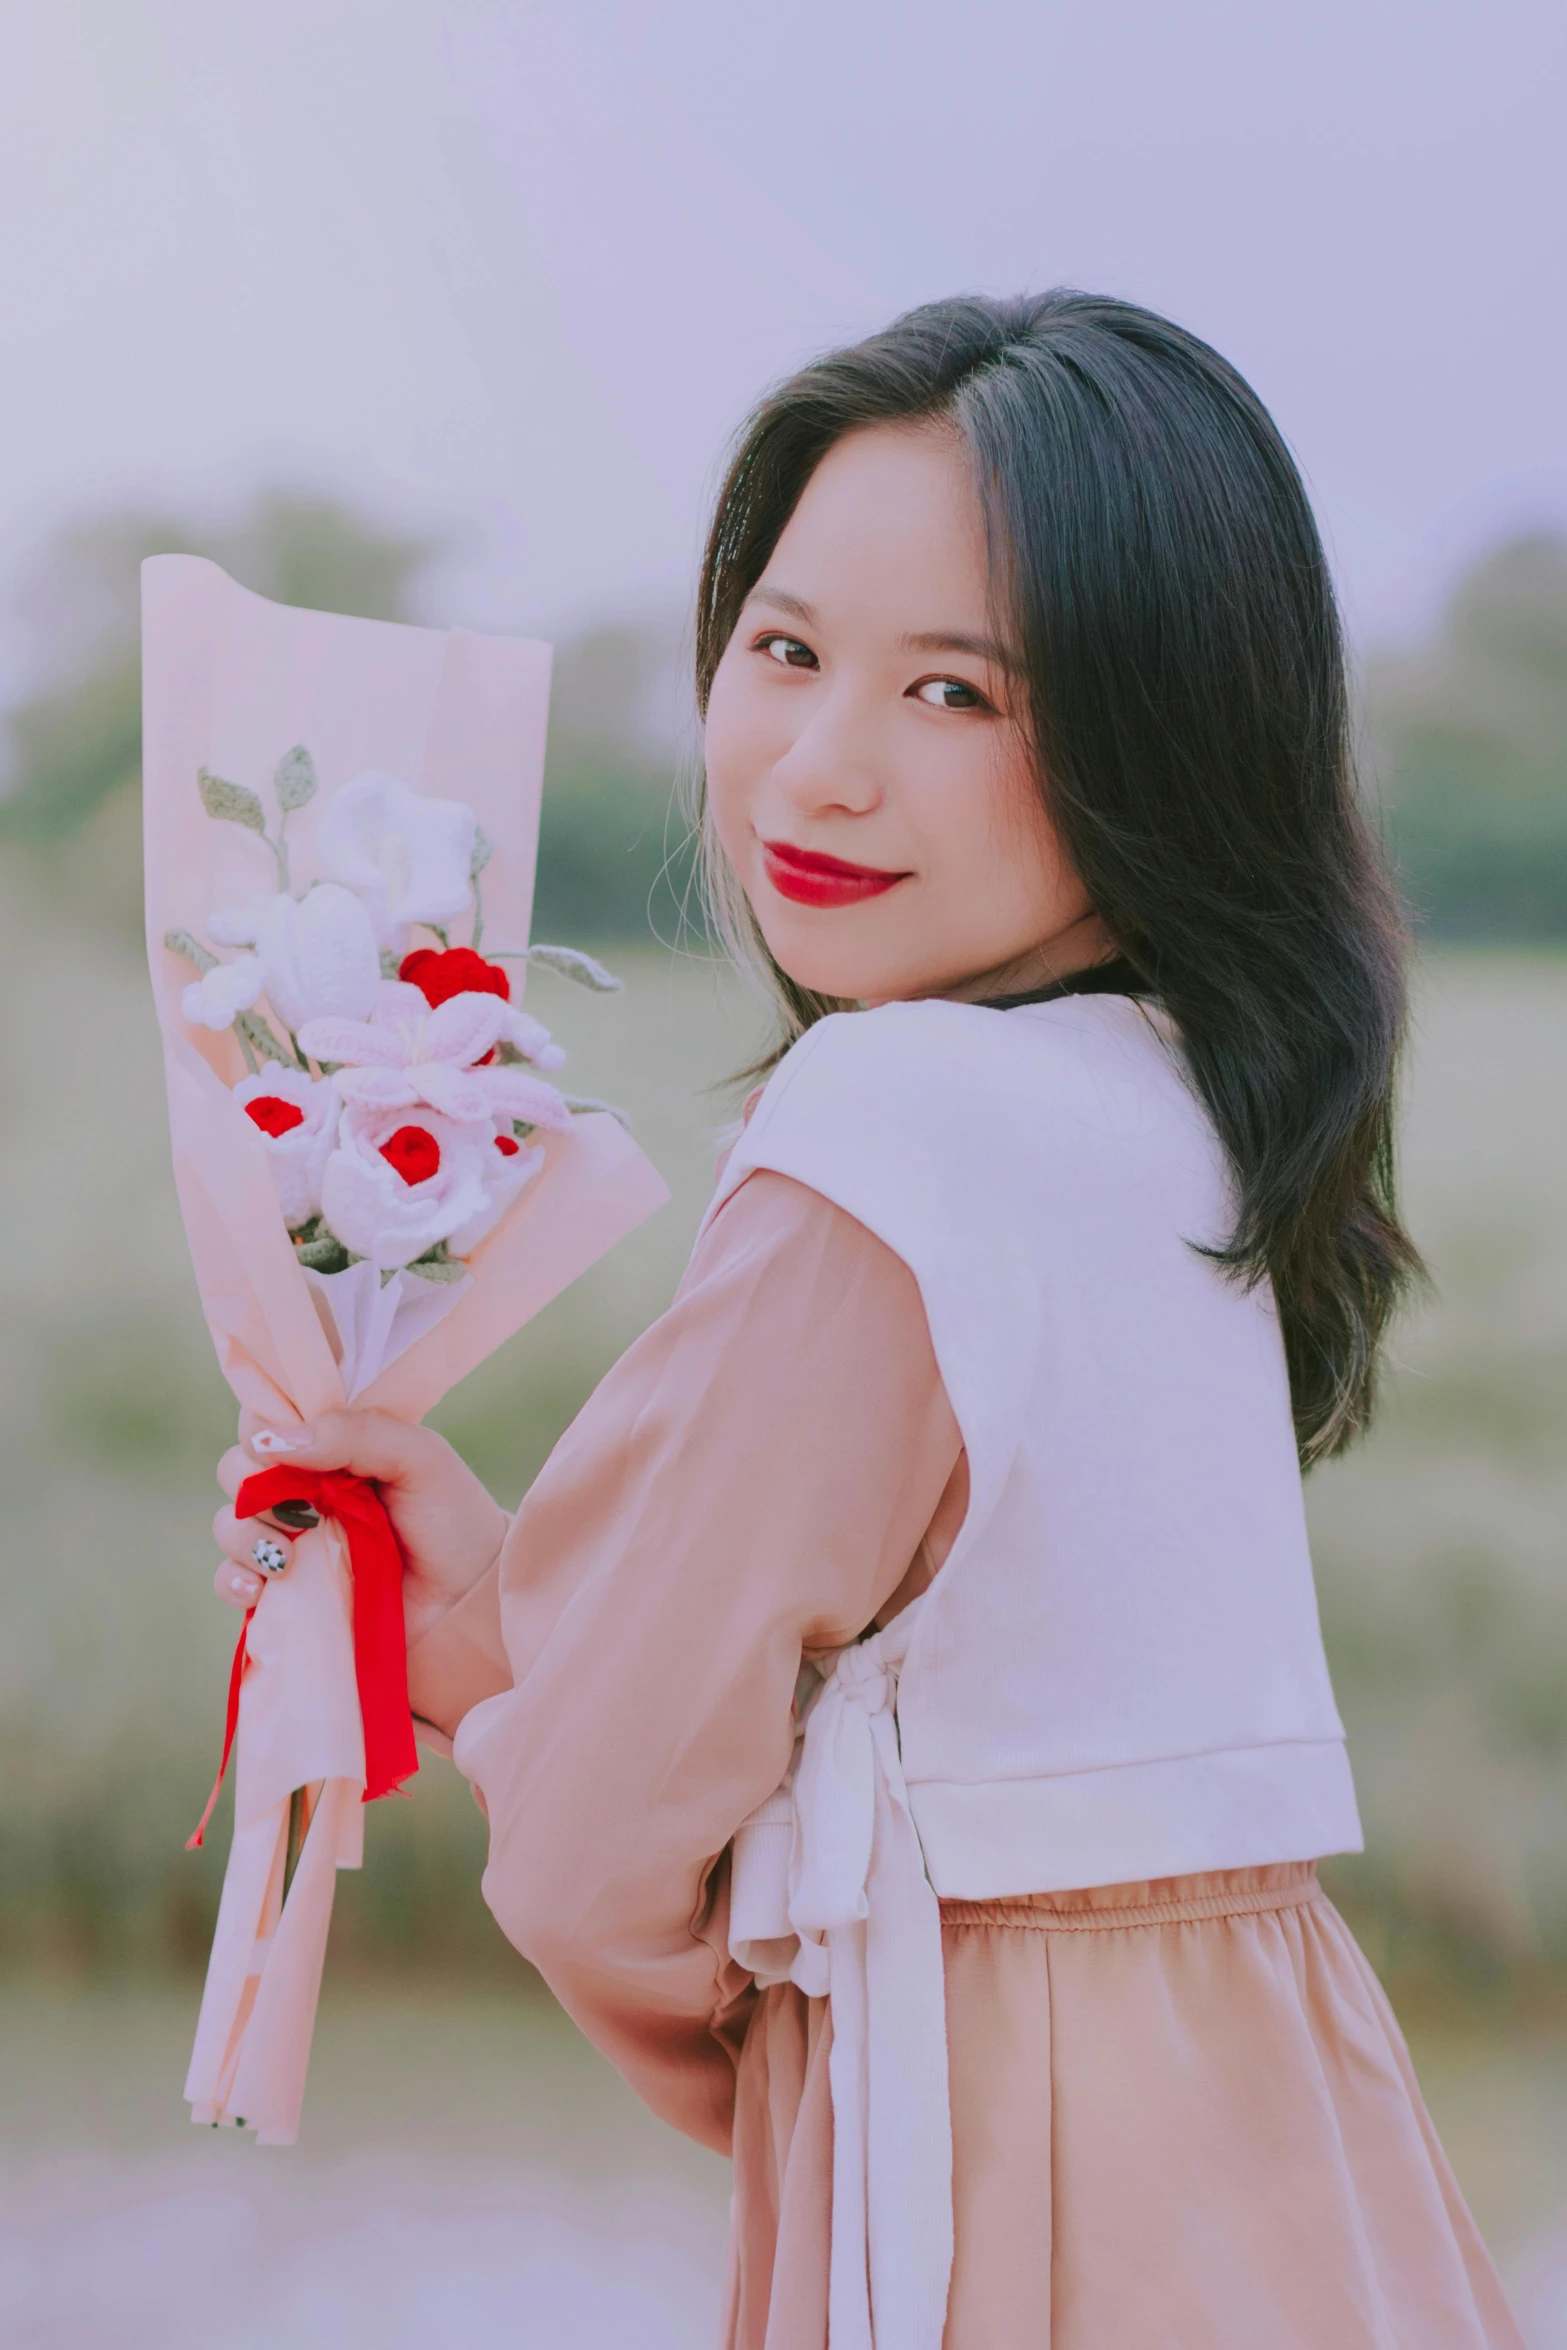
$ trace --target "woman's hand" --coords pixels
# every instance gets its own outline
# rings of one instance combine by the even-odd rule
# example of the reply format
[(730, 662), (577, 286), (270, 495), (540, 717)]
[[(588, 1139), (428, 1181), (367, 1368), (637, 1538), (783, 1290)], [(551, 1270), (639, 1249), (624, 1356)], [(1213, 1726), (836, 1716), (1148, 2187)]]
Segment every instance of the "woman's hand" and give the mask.
[[(448, 1443), (433, 1432), (378, 1412), (345, 1410), (324, 1415), (310, 1426), (268, 1430), (248, 1412), (241, 1421), (241, 1443), (222, 1458), (217, 1481), (231, 1500), (247, 1477), (274, 1466), (346, 1471), (375, 1481), (395, 1529), (406, 1561), (404, 1588), (406, 1633), (410, 1646), (485, 1574), (498, 1554), (511, 1520)], [(286, 1572), (295, 1536), (273, 1513), (243, 1521), (227, 1506), (214, 1519), (214, 1534), (226, 1558), (215, 1579), (219, 1597), (247, 1609), (274, 1574)]]

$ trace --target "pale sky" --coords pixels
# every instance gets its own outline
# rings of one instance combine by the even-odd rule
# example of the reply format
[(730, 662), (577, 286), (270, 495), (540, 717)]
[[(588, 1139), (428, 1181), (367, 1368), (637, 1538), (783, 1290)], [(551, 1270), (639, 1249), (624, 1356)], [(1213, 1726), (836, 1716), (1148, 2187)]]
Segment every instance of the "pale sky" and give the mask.
[[(1421, 629), (1461, 564), (1506, 529), (1567, 517), (1567, 287), (1563, 265), (1567, 12), (1554, 0), (783, 0), (48, 0), (0, 31), (0, 596), (27, 547), (57, 522), (132, 500), (222, 516), (267, 483), (329, 487), (389, 521), (459, 527), (460, 547), (427, 586), (427, 618), (548, 632), (685, 598), (719, 448), (760, 387), (812, 351), (942, 292), (1076, 283), (1150, 302), (1219, 344), (1267, 398), (1303, 463), (1363, 642)], [(25, 638), (3, 623), (0, 686), (25, 674)]]

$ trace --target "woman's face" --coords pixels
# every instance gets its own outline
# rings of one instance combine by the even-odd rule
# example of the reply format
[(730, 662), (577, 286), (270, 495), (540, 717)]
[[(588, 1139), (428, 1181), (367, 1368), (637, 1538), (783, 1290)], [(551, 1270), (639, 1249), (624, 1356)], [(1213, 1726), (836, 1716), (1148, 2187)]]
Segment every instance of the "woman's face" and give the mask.
[(951, 427), (923, 425), (864, 428), (834, 445), (811, 478), (717, 666), (706, 722), (706, 760), (711, 817), (776, 963), (806, 990), (858, 1001), (1018, 991), (1100, 958), (1109, 943), (1043, 809), (1020, 719), (1022, 684), (993, 632), (982, 518), (964, 445)]

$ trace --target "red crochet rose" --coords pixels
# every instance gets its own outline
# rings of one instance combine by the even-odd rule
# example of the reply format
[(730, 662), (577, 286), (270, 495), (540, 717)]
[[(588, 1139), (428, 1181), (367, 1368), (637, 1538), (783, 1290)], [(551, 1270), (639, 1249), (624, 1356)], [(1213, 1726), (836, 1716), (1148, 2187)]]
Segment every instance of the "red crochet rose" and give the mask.
[(510, 1001), (510, 979), (503, 966), (487, 962), (470, 947), (460, 947), (443, 950), (422, 948), (411, 951), (399, 966), (400, 979), (417, 987), (433, 1009), (464, 992), (486, 992)]
[(251, 1098), (244, 1105), (246, 1113), (262, 1132), (276, 1139), (304, 1123), (304, 1111), (296, 1104), (280, 1097), (263, 1095)]
[(440, 1171), (441, 1155), (439, 1143), (428, 1129), (413, 1125), (407, 1125), (397, 1129), (380, 1148), (380, 1154), (407, 1185), (414, 1185), (432, 1178)]

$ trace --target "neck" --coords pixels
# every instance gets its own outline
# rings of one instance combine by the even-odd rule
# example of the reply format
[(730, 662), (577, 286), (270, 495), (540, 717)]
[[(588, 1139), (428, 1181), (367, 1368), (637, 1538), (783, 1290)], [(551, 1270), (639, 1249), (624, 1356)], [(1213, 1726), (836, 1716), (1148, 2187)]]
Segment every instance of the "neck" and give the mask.
[(950, 1001), (973, 1002), (1000, 996), (1019, 995), (1054, 984), (1092, 966), (1111, 960), (1119, 951), (1099, 916), (1091, 910), (1061, 931), (1020, 956), (932, 992)]

